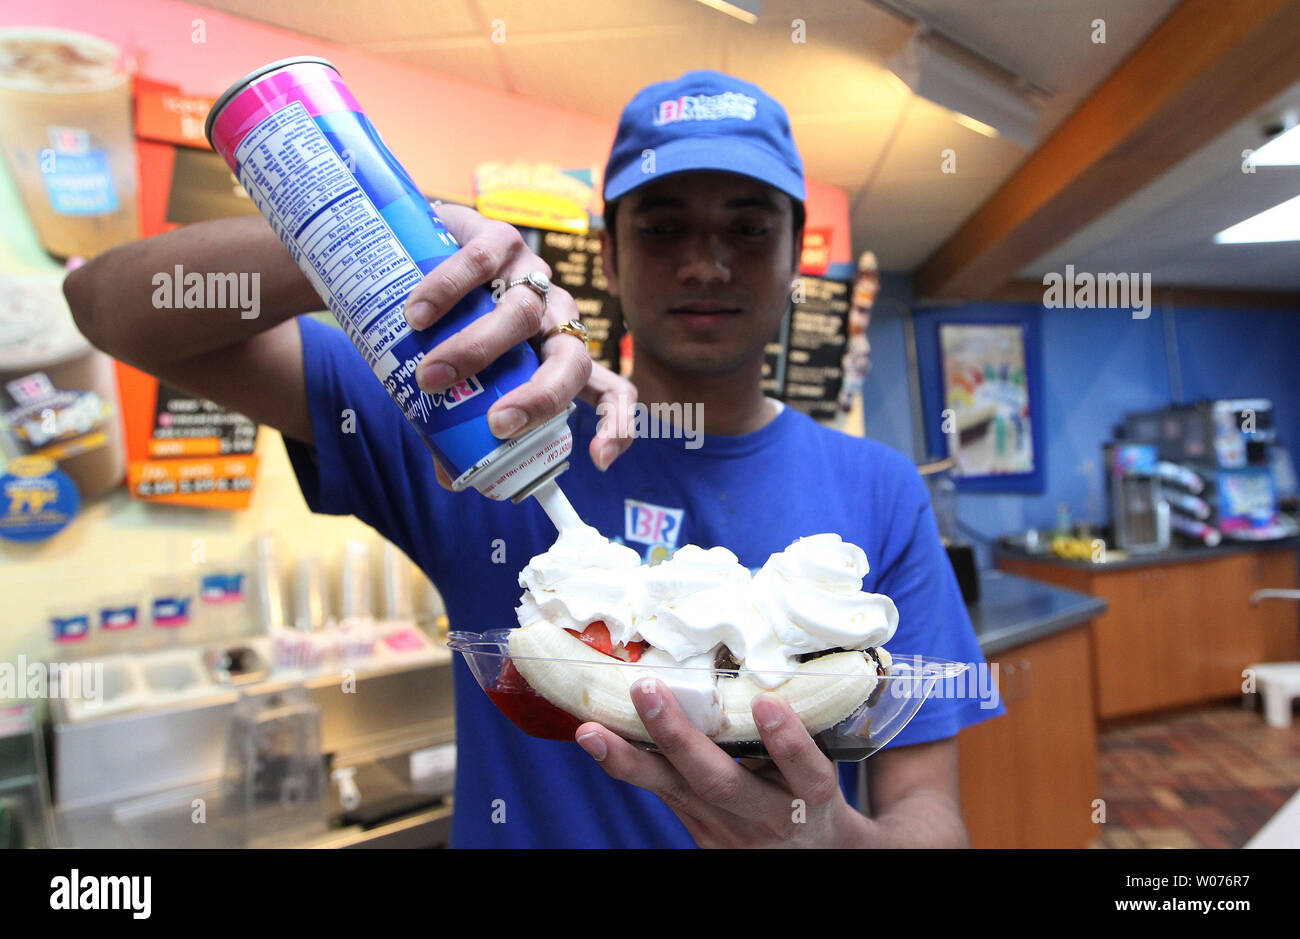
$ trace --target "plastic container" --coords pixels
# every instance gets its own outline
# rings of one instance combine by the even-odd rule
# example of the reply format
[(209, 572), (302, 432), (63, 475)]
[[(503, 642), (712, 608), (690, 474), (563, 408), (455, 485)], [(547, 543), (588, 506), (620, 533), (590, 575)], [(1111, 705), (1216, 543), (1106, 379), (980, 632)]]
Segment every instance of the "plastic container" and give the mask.
[(140, 656), (137, 663), (150, 703), (154, 704), (179, 700), (211, 692), (215, 686), (205, 670), (200, 649), (185, 649)]
[(130, 65), (118, 47), (96, 36), (62, 29), (24, 27), (0, 31), (0, 142), (16, 189), (45, 250), (58, 257), (88, 257), (139, 237), (135, 143), (132, 128), (132, 86)]
[(8, 458), (37, 455), (51, 457), (75, 484), (81, 500), (88, 502), (119, 488), (126, 474), (126, 457), (118, 397), (118, 388), (113, 359), (91, 345), (78, 329), (62, 293), (63, 275), (0, 275), (0, 456)]
[(146, 701), (146, 692), (138, 664), (133, 655), (114, 655), (88, 661), (83, 665), (97, 670), (95, 695), (91, 698), (84, 695), (65, 698), (63, 704), (68, 722), (73, 723), (136, 708)]
[(228, 727), (222, 790), (223, 815), (238, 828), (244, 842), (251, 846), (307, 839), (325, 832), (327, 825), (327, 782), (322, 748), (320, 712), (306, 689), (300, 686), (279, 691), (243, 695), (233, 707)]
[[(896, 656), (888, 674), (879, 678), (871, 694), (835, 725), (814, 735), (818, 747), (833, 761), (856, 762), (865, 759), (889, 742), (907, 725), (941, 681), (951, 681), (970, 668), (969, 664)], [(481, 634), (461, 631), (449, 633), (448, 646), (463, 655), (480, 686), (505, 715), (526, 734), (544, 739), (573, 741), (577, 726), (591, 718), (567, 712), (548, 701), (524, 681), (516, 668), (505, 670), (510, 660), (508, 630), (493, 630)], [(697, 673), (699, 669), (676, 666), (650, 666), (611, 659), (598, 663), (565, 659), (537, 659), (572, 666), (574, 684), (581, 686), (592, 669), (623, 669), (629, 686), (639, 677), (655, 673), (666, 678), (677, 672), (680, 677)], [(768, 758), (764, 745), (757, 741), (717, 744), (729, 756)], [(712, 669), (720, 681), (736, 680), (736, 670)], [(654, 752), (657, 748), (651, 742), (627, 738), (634, 746)], [(829, 682), (844, 676), (828, 674), (822, 677)], [(782, 676), (793, 677), (795, 672), (783, 672)], [(782, 694), (779, 685), (772, 693)]]

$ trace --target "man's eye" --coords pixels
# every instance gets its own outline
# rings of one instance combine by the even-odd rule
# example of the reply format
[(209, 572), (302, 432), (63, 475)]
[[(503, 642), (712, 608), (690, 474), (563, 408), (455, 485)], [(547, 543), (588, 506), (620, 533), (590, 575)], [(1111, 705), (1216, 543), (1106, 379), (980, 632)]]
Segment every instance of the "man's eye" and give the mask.
[(736, 226), (736, 231), (741, 235), (747, 237), (766, 237), (772, 230), (772, 226), (762, 223), (743, 223)]
[(644, 236), (651, 237), (665, 237), (679, 232), (679, 226), (669, 223), (658, 223), (654, 224), (644, 225), (639, 228), (639, 233)]

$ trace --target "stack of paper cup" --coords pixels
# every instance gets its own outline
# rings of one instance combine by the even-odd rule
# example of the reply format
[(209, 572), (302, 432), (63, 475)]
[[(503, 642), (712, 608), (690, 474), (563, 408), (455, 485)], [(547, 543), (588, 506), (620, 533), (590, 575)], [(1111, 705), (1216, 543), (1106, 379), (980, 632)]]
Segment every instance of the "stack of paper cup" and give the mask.
[(321, 557), (314, 555), (308, 555), (297, 558), (294, 564), (292, 578), (293, 602), (293, 627), (306, 633), (324, 629), (326, 624), (324, 572)]
[(406, 556), (392, 543), (384, 541), (382, 556), (383, 617), (387, 620), (411, 621), (414, 616), (414, 606), (412, 597), (410, 563)]
[(373, 619), (374, 612), (371, 597), (371, 579), (369, 557), (369, 546), (362, 541), (349, 540), (345, 545), (340, 576), (340, 620), (358, 620)]

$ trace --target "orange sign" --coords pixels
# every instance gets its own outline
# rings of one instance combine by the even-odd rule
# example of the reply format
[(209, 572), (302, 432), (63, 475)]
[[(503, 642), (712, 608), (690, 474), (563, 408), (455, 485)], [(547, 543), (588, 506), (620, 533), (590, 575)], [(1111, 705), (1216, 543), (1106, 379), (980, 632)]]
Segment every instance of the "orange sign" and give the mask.
[(211, 149), (203, 130), (207, 115), (215, 100), (213, 97), (183, 94), (178, 86), (137, 77), (135, 83), (136, 121), (136, 137), (145, 139), (206, 149)]
[(805, 228), (803, 247), (801, 259), (801, 270), (803, 274), (818, 276), (823, 275), (827, 272), (830, 262), (830, 246), (832, 234), (832, 227)]
[(258, 425), (210, 402), (195, 398), (159, 382), (151, 376), (118, 361), (116, 367), (123, 411), (128, 460), (127, 483), (131, 497), (147, 501), (219, 509), (244, 509), (248, 505), (254, 485), (259, 461), (254, 452)]

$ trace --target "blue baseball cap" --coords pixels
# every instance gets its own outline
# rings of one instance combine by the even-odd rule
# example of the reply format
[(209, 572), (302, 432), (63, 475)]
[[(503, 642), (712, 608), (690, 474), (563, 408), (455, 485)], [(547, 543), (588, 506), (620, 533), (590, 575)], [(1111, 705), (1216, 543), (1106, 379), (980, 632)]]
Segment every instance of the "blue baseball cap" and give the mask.
[(676, 80), (657, 83), (642, 89), (624, 109), (604, 174), (604, 200), (610, 203), (643, 186), (669, 175), (690, 171), (722, 171), (753, 178), (786, 193), (801, 203), (806, 199), (803, 165), (792, 136), (788, 115), (780, 103), (753, 84), (716, 71), (702, 70), (688, 72)]

